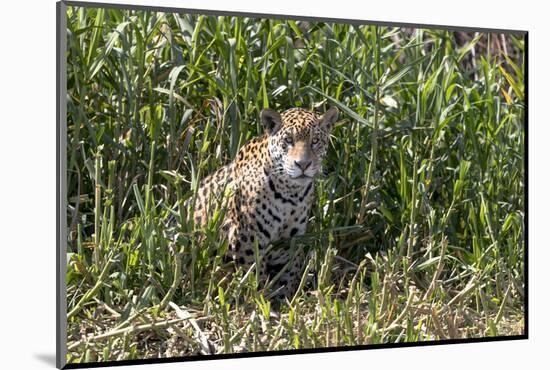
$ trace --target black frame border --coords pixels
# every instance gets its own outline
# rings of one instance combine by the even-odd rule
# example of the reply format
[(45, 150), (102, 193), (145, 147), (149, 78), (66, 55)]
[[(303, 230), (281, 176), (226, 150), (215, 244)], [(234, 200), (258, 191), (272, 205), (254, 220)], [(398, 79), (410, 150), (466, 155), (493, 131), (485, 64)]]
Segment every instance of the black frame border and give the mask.
[[(150, 364), (203, 361), (227, 359), (338, 352), (391, 348), (401, 348), (460, 344), (483, 343), (529, 339), (529, 288), (529, 275), (528, 210), (529, 206), (528, 189), (529, 178), (528, 163), (529, 153), (528, 136), (528, 109), (529, 31), (524, 30), (475, 27), (465, 27), (448, 25), (392, 22), (339, 18), (259, 13), (249, 12), (142, 5), (61, 0), (56, 3), (56, 180), (56, 232), (56, 367), (60, 369), (71, 369)], [(524, 99), (524, 221), (524, 331), (522, 335), (425, 341), (421, 342), (389, 343), (336, 347), (332, 347), (226, 354), (217, 354), (205, 356), (194, 356), (110, 361), (74, 364), (66, 362), (66, 330), (67, 326), (66, 313), (66, 265), (67, 233), (65, 211), (67, 206), (66, 175), (66, 143), (67, 125), (66, 96), (67, 92), (66, 79), (67, 68), (66, 63), (67, 37), (62, 37), (66, 32), (66, 16), (67, 6), (114, 9), (153, 11), (215, 16), (227, 16), (320, 22), (344, 23), (348, 24), (433, 29), (440, 30), (513, 34), (524, 38), (524, 84), (525, 88)]]
[(66, 63), (67, 37), (61, 37), (66, 34), (66, 19), (67, 5), (62, 1), (56, 3), (56, 119), (57, 123), (56, 128), (56, 233), (56, 352), (56, 368), (62, 368), (66, 365), (67, 343), (67, 307), (66, 276), (67, 268), (66, 264), (67, 238), (66, 218), (67, 200), (66, 184), (67, 162), (66, 153), (67, 131), (67, 72)]
[(433, 346), (455, 344), (466, 344), (496, 342), (528, 339), (523, 335), (518, 335), (516, 336), (509, 336), (478, 338), (464, 339), (443, 340), (416, 342), (392, 343), (388, 343), (365, 345), (303, 349), (272, 351), (266, 351), (245, 353), (225, 354), (218, 354), (202, 356), (159, 358), (128, 360), (112, 361), (72, 364), (66, 364), (62, 369), (69, 369), (92, 368), (112, 366), (121, 366), (147, 364), (155, 364), (181, 362), (208, 361), (213, 360), (279, 356), (286, 355), (292, 355), (322, 353), (343, 352), (376, 349), (400, 348), (415, 347)]

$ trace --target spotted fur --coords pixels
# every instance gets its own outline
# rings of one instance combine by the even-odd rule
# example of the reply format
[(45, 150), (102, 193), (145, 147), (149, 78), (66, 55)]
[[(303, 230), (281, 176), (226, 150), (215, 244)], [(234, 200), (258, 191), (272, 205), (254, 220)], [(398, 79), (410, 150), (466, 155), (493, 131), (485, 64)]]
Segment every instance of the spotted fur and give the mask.
[(267, 252), (269, 244), (282, 239), (288, 239), (305, 233), (310, 210), (314, 199), (314, 178), (320, 170), (322, 160), (326, 153), (331, 130), (338, 116), (337, 108), (330, 109), (321, 118), (309, 111), (299, 108), (292, 108), (280, 114), (273, 110), (267, 109), (262, 111), (261, 118), (266, 134), (253, 139), (239, 150), (234, 161), (221, 168), (203, 180), (200, 186), (194, 209), (194, 222), (199, 225), (205, 225), (212, 216), (213, 206), (222, 203), (225, 193), (227, 200), (227, 210), (222, 229), (226, 231), (229, 242), (229, 253), (238, 265), (248, 268), (255, 262), (255, 243), (257, 243), (260, 257), (260, 275), (262, 281), (272, 278), (291, 260), (290, 266), (277, 281), (279, 296), (289, 296), (294, 292), (300, 279), (303, 264), (301, 254), (279, 249)]

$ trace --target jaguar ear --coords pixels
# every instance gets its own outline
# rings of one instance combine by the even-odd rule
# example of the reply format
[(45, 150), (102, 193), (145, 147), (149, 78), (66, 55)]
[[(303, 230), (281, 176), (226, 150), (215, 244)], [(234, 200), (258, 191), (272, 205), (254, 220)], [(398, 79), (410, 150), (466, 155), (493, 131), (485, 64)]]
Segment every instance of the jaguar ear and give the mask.
[(264, 127), (267, 133), (271, 135), (278, 131), (282, 124), (281, 116), (278, 112), (272, 109), (266, 108), (261, 111), (261, 120)]
[(331, 107), (319, 120), (319, 122), (322, 128), (329, 132), (331, 131), (335, 123), (338, 119), (339, 113), (338, 109), (335, 107)]

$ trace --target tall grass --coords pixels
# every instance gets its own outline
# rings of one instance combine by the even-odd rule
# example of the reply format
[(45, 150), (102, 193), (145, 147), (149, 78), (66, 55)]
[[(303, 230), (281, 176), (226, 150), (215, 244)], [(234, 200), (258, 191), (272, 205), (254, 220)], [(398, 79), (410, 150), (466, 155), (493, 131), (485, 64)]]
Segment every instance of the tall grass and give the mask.
[[(448, 31), (183, 14), (69, 7), (67, 15), (68, 62), (68, 223), (70, 227), (67, 262), (68, 362), (79, 362), (339, 346), (522, 334), (524, 330), (524, 132), (523, 37), (492, 34), (459, 34)], [(258, 118), (261, 108), (285, 109), (296, 106), (322, 111), (336, 105), (342, 113), (332, 138), (307, 234), (288, 243), (287, 248), (305, 248), (311, 258), (297, 295), (277, 308), (258, 286), (254, 271), (232, 271), (221, 258), (227, 245), (218, 231), (223, 209), (201, 230), (184, 222), (175, 245), (167, 236), (167, 219), (197, 190), (198, 180), (231, 160), (246, 141), (262, 132)], [(199, 246), (197, 234), (205, 235)], [(188, 210), (181, 206), (183, 220)]]

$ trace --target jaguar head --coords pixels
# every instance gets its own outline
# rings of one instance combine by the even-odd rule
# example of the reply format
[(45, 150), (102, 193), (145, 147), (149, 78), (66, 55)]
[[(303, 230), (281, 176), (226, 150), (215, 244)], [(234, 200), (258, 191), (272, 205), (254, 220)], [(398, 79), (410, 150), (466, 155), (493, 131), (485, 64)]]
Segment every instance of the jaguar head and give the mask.
[(264, 109), (261, 113), (261, 120), (268, 135), (268, 147), (271, 157), (274, 171), (287, 176), (294, 181), (306, 181), (312, 179), (320, 170), (322, 161), (326, 154), (331, 131), (338, 118), (338, 110), (334, 106), (321, 116), (301, 108), (292, 108), (280, 114), (276, 111), (271, 109)]

